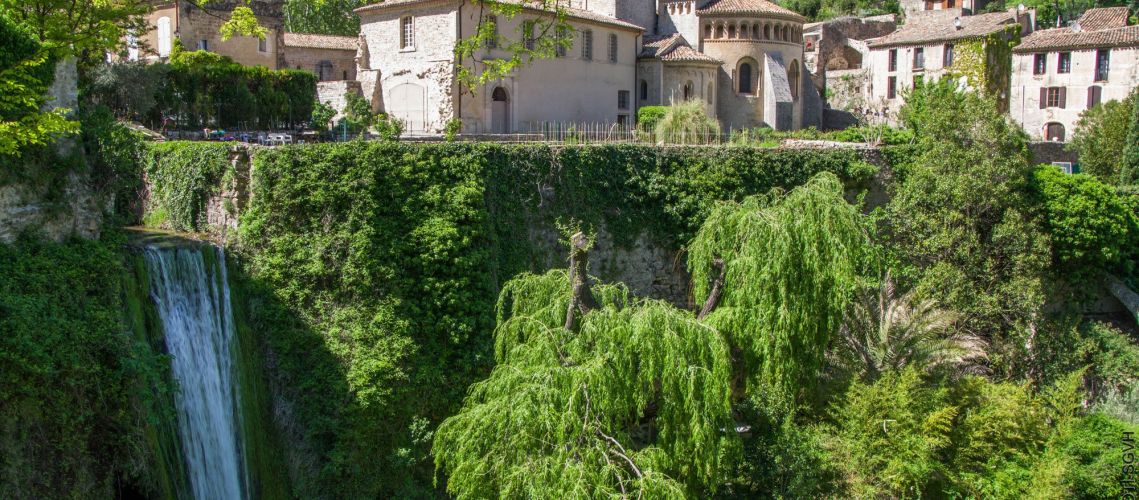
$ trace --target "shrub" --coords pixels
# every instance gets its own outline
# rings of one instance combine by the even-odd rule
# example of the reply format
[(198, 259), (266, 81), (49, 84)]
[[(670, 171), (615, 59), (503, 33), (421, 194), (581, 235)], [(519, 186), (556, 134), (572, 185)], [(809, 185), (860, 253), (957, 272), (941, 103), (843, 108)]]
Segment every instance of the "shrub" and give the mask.
[(638, 109), (637, 114), (637, 124), (647, 130), (652, 130), (655, 128), (656, 124), (667, 112), (667, 106), (645, 106)]
[(675, 144), (699, 144), (718, 141), (720, 130), (718, 122), (714, 119), (708, 117), (704, 110), (704, 102), (697, 100), (693, 100), (667, 107), (667, 112), (658, 120), (653, 130), (657, 141)]
[(327, 104), (323, 104), (318, 101), (314, 103), (312, 115), (310, 122), (310, 128), (324, 132), (328, 131), (331, 121), (337, 112), (333, 107)]

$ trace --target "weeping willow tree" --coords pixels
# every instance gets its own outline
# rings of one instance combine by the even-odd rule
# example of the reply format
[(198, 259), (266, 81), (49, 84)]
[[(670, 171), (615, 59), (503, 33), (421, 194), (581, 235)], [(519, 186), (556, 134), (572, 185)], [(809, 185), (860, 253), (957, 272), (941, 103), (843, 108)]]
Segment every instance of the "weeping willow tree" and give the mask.
[(870, 255), (868, 226), (856, 207), (844, 201), (841, 181), (832, 174), (820, 174), (804, 185), (785, 194), (779, 191), (719, 205), (700, 229), (689, 248), (688, 265), (694, 279), (694, 296), (706, 306), (700, 313), (706, 323), (726, 335), (733, 348), (742, 352), (741, 369), (751, 386), (778, 389), (791, 396), (810, 388), (824, 357), (825, 348), (840, 327), (845, 310), (860, 282), (860, 271)]
[(691, 258), (703, 306), (696, 315), (658, 301), (634, 299), (624, 286), (592, 284), (585, 270), (587, 243), (580, 233), (572, 239), (569, 270), (517, 277), (505, 286), (498, 301), (495, 346), (496, 366), (489, 378), (472, 386), (461, 412), (443, 422), (436, 433), (434, 447), (437, 470), (447, 474), (447, 491), (459, 497), (626, 497), (679, 498), (713, 493), (739, 457), (741, 444), (733, 414), (734, 343), (766, 360), (762, 367), (791, 381), (810, 374), (822, 357), (822, 346), (838, 326), (868, 239), (860, 214), (843, 200), (841, 183), (832, 175), (824, 175), (785, 196), (779, 193), (719, 207), (695, 240)]

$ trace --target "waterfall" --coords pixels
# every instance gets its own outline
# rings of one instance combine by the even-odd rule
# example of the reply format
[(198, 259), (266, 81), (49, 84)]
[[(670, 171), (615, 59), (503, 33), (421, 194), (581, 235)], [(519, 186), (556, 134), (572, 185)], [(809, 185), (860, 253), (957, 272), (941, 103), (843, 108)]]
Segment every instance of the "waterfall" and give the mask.
[(166, 347), (171, 358), (172, 376), (180, 388), (175, 398), (179, 433), (193, 499), (223, 500), (247, 498), (248, 481), (239, 431), (241, 427), (238, 380), (235, 371), (235, 328), (224, 256), (220, 248), (209, 245), (162, 247), (149, 245), (144, 248), (151, 292), (162, 326)]

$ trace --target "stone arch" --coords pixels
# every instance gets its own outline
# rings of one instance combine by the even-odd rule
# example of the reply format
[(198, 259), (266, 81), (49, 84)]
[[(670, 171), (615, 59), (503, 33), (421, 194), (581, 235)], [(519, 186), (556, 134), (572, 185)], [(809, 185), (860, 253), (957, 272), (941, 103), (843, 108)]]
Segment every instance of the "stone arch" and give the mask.
[(712, 24), (706, 24), (704, 30), (704, 37), (705, 39), (709, 39), (713, 38), (713, 28)]
[(694, 95), (694, 85), (692, 81), (688, 80), (684, 85), (682, 90), (683, 94), (683, 100), (686, 101), (690, 100)]
[(771, 24), (769, 23), (764, 23), (763, 28), (763, 39), (766, 40), (770, 40), (771, 38)]
[(426, 123), (427, 97), (425, 88), (415, 83), (407, 82), (393, 87), (386, 102), (390, 104), (387, 110), (388, 114), (404, 122), (408, 131), (424, 131)]
[(639, 86), (639, 100), (644, 101), (648, 100), (648, 82), (641, 78)]
[(721, 39), (725, 38), (726, 27), (724, 23), (720, 22), (722, 23), (717, 23), (716, 28), (716, 34), (715, 39)]
[(737, 36), (736, 26), (734, 23), (730, 23), (729, 25), (728, 23), (727, 33), (727, 37), (730, 38), (736, 38)]

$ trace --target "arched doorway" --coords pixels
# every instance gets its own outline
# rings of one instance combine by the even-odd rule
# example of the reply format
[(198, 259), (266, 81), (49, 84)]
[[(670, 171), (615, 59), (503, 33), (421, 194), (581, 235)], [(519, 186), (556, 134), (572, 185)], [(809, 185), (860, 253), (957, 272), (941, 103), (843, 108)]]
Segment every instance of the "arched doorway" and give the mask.
[(1052, 122), (1045, 125), (1045, 140), (1053, 142), (1065, 142), (1065, 127), (1060, 123)]
[(492, 93), (491, 126), (493, 133), (509, 133), (509, 100), (507, 92), (501, 87), (496, 87)]

